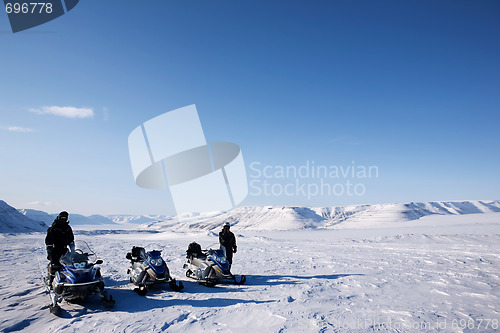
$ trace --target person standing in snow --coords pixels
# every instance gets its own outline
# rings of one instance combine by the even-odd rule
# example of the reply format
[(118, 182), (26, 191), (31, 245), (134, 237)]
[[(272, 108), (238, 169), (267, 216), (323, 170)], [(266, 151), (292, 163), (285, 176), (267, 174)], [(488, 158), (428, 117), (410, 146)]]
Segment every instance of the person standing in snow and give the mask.
[(222, 231), (219, 234), (219, 240), (221, 248), (224, 252), (229, 264), (229, 268), (231, 268), (232, 262), (233, 253), (237, 252), (236, 240), (234, 235), (230, 230), (230, 225), (227, 221), (223, 227)]
[(47, 231), (45, 241), (47, 253), (47, 259), (50, 260), (50, 268), (51, 282), (56, 271), (61, 268), (60, 259), (67, 251), (67, 247), (68, 245), (73, 252), (75, 248), (73, 232), (68, 219), (69, 215), (67, 211), (62, 211), (54, 221)]

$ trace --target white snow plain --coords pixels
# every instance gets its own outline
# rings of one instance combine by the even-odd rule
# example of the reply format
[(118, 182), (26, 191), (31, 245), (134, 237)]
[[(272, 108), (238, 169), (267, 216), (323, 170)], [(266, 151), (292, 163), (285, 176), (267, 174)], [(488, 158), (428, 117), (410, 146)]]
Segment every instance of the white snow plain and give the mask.
[[(234, 256), (233, 273), (247, 275), (246, 285), (219, 285), (209, 288), (185, 277), (183, 266), (187, 245), (196, 240), (203, 248), (218, 247), (217, 234), (208, 231), (180, 232), (171, 230), (160, 232), (100, 226), (75, 227), (76, 239), (86, 241), (104, 262), (101, 266), (108, 292), (117, 300), (113, 309), (105, 309), (95, 296), (80, 304), (62, 302), (63, 313), (59, 318), (49, 313), (49, 298), (40, 276), (47, 263), (44, 245), (45, 233), (0, 234), (1, 249), (0, 292), (0, 331), (5, 332), (249, 332), (358, 332), (376, 331), (407, 332), (437, 331), (444, 332), (499, 332), (500, 305), (500, 213), (484, 213), (464, 215), (431, 215), (413, 221), (370, 224), (370, 228), (357, 225), (353, 228), (285, 231), (256, 231), (232, 228), (237, 237), (238, 251)], [(144, 246), (151, 243), (160, 244), (172, 276), (184, 282), (183, 292), (173, 292), (167, 286), (150, 291), (144, 298), (133, 292), (127, 276), (128, 261), (124, 256), (134, 246)]]

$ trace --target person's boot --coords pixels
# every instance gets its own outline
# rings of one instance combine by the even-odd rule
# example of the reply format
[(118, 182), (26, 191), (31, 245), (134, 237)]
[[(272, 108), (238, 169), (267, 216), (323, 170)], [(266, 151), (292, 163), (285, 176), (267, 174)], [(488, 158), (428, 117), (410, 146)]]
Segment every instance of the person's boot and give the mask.
[(52, 283), (54, 279), (55, 275), (53, 274), (49, 274), (49, 289), (52, 290), (53, 290), (53, 286)]
[(49, 287), (50, 290), (52, 290), (52, 282), (54, 278), (54, 274), (52, 274), (51, 266), (50, 263), (47, 267), (47, 274), (45, 278), (44, 279), (45, 284)]
[(53, 287), (52, 283), (55, 277), (55, 273), (60, 269), (60, 265), (59, 264), (51, 263), (49, 266), (49, 287), (51, 291), (53, 288)]

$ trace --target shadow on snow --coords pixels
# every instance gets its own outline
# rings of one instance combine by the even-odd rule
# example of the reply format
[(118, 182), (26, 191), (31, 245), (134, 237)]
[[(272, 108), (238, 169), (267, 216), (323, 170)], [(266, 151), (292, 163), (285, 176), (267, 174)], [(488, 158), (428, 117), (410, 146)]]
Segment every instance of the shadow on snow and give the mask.
[(299, 284), (303, 282), (300, 280), (320, 279), (333, 280), (349, 276), (361, 276), (365, 274), (333, 274), (329, 275), (317, 275), (311, 276), (289, 275), (246, 275), (246, 285), (263, 285), (270, 286), (274, 285), (293, 284)]
[[(63, 302), (62, 307), (61, 318), (73, 318), (92, 314), (96, 312), (117, 311), (132, 313), (146, 311), (157, 308), (163, 308), (173, 306), (210, 307), (225, 307), (240, 304), (251, 303), (256, 304), (276, 302), (273, 300), (268, 300), (264, 301), (230, 298), (223, 298), (215, 297), (208, 299), (191, 299), (177, 298), (178, 292), (172, 291), (167, 284), (160, 285), (150, 289), (146, 296), (140, 296), (133, 291), (134, 285), (127, 280), (122, 280), (118, 281), (108, 281), (111, 288), (105, 288), (116, 300), (115, 306), (110, 309), (105, 308), (95, 297), (89, 297), (84, 303), (78, 304)], [(289, 275), (247, 275), (247, 280), (245, 285), (217, 285), (214, 287), (207, 287), (199, 284), (195, 281), (183, 281), (185, 288), (179, 293), (183, 294), (210, 294), (231, 293), (244, 291), (248, 286), (264, 286), (301, 284), (305, 280), (320, 279), (333, 280), (351, 276), (362, 276), (365, 274), (332, 274), (330, 275), (315, 275), (311, 276)], [(151, 298), (159, 295), (164, 295), (164, 299)], [(121, 288), (119, 287), (128, 285), (128, 287)]]
[[(153, 290), (148, 290), (148, 294), (145, 296), (140, 296), (131, 290), (129, 289), (115, 289), (110, 291), (117, 300), (115, 306), (111, 311), (120, 311), (132, 313), (146, 311), (157, 308), (162, 308), (174, 306), (208, 307), (225, 307), (238, 304), (251, 303), (257, 304), (275, 302), (273, 301), (262, 301), (231, 298), (224, 298), (214, 297), (207, 299), (189, 299), (177, 298), (178, 292), (167, 290), (163, 290), (160, 292)], [(165, 297), (162, 299), (150, 298), (158, 295), (161, 294)], [(200, 286), (214, 291), (218, 287), (210, 288)], [(185, 292), (182, 290), (181, 294)]]

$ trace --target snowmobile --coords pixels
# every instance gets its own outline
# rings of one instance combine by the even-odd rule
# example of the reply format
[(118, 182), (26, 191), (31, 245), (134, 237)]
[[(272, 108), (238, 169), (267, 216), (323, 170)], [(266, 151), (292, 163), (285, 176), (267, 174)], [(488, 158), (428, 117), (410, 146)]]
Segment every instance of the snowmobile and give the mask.
[(142, 247), (137, 247), (133, 246), (131, 252), (127, 253), (126, 258), (131, 261), (131, 266), (126, 273), (130, 275), (130, 282), (137, 286), (134, 290), (137, 293), (142, 296), (146, 295), (149, 286), (162, 284), (168, 282), (171, 289), (175, 291), (180, 291), (184, 287), (182, 282), (177, 283), (176, 280), (171, 278), (167, 265), (161, 256), (161, 251), (155, 250), (146, 251), (146, 249)]
[(104, 291), (104, 283), (98, 265), (102, 264), (103, 260), (96, 260), (97, 256), (90, 248), (86, 242), (79, 241), (76, 245), (74, 251), (68, 250), (60, 259), (61, 268), (55, 273), (51, 282), (50, 263), (48, 267), (48, 276), (44, 279), (49, 291), (51, 298), (50, 312), (58, 316), (62, 308), (58, 305), (64, 300), (69, 301), (81, 301), (92, 295), (96, 294), (100, 296), (102, 303), (107, 307), (113, 306), (115, 302), (111, 295), (108, 297), (106, 291)]
[(239, 279), (230, 272), (230, 266), (222, 249), (215, 249), (202, 250), (200, 245), (193, 241), (188, 247), (187, 251), (186, 262), (183, 267), (188, 269), (186, 272), (186, 277), (196, 279), (201, 284), (211, 287), (219, 283), (230, 284), (237, 284), (239, 285), (245, 283), (246, 278), (243, 274)]

